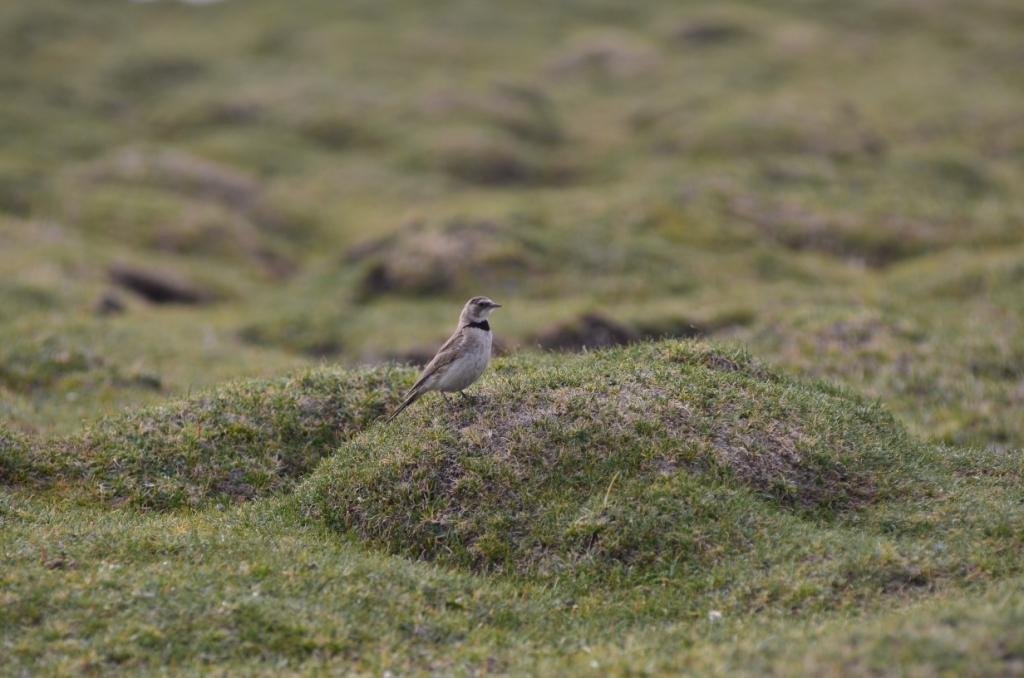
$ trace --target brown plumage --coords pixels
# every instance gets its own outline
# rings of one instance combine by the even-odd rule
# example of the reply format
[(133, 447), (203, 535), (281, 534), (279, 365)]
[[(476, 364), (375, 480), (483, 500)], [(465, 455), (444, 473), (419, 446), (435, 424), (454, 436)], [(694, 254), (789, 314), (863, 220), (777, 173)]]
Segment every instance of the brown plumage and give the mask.
[(418, 380), (407, 393), (403, 401), (386, 421), (391, 421), (401, 412), (427, 392), (433, 391), (461, 393), (483, 373), (490, 359), (492, 338), (488, 318), (492, 311), (501, 306), (486, 297), (474, 297), (468, 301), (461, 312), (458, 325), (453, 333), (423, 370)]

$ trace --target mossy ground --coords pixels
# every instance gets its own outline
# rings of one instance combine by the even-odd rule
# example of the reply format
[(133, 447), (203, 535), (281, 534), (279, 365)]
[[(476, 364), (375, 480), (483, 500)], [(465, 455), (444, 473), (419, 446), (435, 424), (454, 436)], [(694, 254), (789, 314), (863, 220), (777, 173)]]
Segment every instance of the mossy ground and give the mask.
[[(817, 2), (391, 2), (218, 3), (21, 0), (0, 7), (0, 520), (0, 672), (234, 672), (785, 673), (1023, 673), (1021, 539), (1024, 421), (1024, 72), (1020, 65), (1024, 12), (1012, 0)], [(414, 373), (382, 363), (429, 357), (467, 296), (486, 293), (505, 305), (493, 319), (504, 357), (480, 384), (472, 410), (425, 398), (393, 425), (378, 424)], [(662, 337), (703, 337), (585, 353), (541, 354), (537, 344), (567, 350)]]

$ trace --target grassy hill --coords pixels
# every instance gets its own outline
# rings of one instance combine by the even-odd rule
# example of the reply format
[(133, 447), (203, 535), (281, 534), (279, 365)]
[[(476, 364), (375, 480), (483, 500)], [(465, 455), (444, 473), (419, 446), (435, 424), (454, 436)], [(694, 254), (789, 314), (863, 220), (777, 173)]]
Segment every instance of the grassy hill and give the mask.
[[(879, 405), (828, 384), (797, 381), (751, 360), (745, 353), (692, 343), (662, 342), (564, 359), (545, 354), (501, 360), (475, 406), (424, 402), (403, 422), (372, 423), (346, 433), (345, 422), (380, 411), (383, 384), (393, 392), (412, 375), (387, 369), (358, 375), (323, 369), (285, 382), (236, 383), (214, 393), (108, 420), (83, 435), (33, 448), (31, 441), (4, 436), (26, 473), (6, 473), (4, 642), (13, 670), (146, 670), (169, 664), (179, 670), (286, 668), (293, 670), (515, 672), (770, 669), (794, 673), (807, 661), (827, 667), (850, 661), (866, 670), (894, 651), (905, 661), (952, 670), (974, 666), (974, 655), (1006, 643), (1008, 654), (987, 657), (993, 671), (1011, 670), (1022, 638), (1010, 621), (1021, 613), (1004, 594), (980, 611), (968, 601), (1013, 590), (1022, 575), (1020, 458), (974, 450), (969, 454), (917, 442)], [(968, 624), (973, 632), (946, 646), (929, 611), (946, 600), (944, 624)], [(923, 636), (914, 646), (896, 650), (889, 645), (904, 634)], [(245, 422), (275, 422), (263, 430)]]
[[(1024, 12), (1013, 0), (642, 2), (241, 2), (15, 0), (0, 10), (0, 517), (0, 672), (283, 672), (506, 673), (1024, 673), (1021, 549), (1024, 412)], [(479, 384), (472, 407), (425, 398), (391, 425), (379, 422), (450, 329), (459, 305), (479, 293), (505, 304), (493, 319), (500, 358)]]

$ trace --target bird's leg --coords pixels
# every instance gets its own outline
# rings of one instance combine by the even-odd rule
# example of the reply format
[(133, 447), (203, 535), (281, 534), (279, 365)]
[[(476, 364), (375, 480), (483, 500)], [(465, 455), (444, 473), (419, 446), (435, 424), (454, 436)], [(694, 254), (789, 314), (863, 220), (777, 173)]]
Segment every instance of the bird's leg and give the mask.
[(470, 403), (474, 403), (475, 402), (475, 398), (469, 395), (463, 391), (459, 391), (460, 396), (462, 396), (463, 400), (466, 402)]

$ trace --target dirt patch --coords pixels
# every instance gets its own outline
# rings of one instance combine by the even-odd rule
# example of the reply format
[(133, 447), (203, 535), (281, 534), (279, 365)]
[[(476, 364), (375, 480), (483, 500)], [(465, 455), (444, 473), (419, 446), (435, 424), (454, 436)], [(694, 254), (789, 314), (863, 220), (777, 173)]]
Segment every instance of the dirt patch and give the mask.
[(738, 42), (743, 39), (750, 37), (750, 31), (743, 25), (724, 19), (709, 19), (687, 20), (677, 25), (671, 32), (669, 37), (672, 42), (681, 46), (702, 48)]
[(177, 274), (166, 271), (158, 271), (121, 263), (111, 266), (108, 272), (112, 282), (152, 303), (159, 304), (186, 304), (191, 305), (209, 303), (217, 297), (212, 291), (204, 289)]

